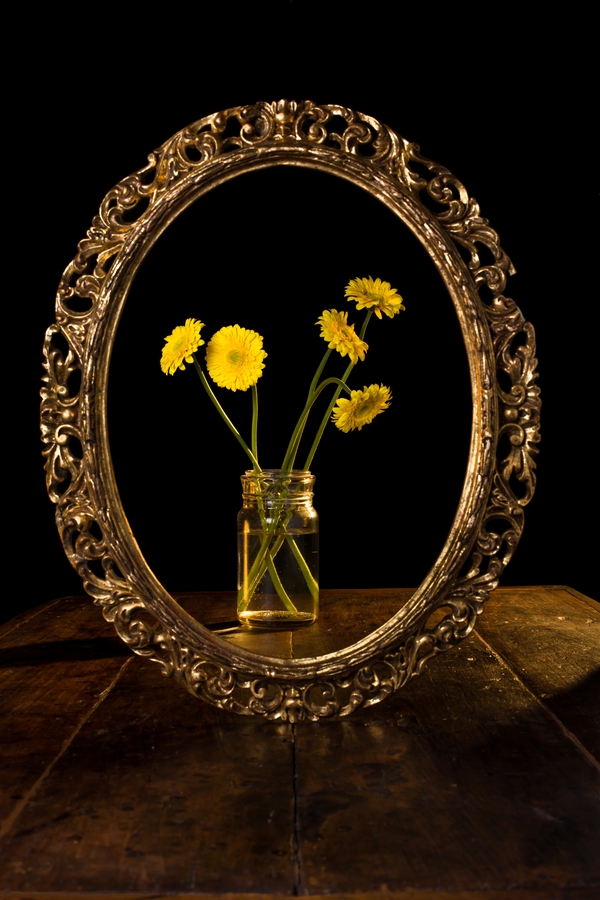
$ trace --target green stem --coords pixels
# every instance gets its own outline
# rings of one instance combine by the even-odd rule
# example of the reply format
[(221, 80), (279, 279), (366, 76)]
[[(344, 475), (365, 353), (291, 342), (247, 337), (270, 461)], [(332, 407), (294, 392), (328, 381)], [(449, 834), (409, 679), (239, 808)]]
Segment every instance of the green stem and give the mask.
[[(256, 386), (252, 386), (253, 407), (252, 424), (252, 452), (249, 448), (221, 406), (210, 386), (194, 353), (193, 360), (196, 371), (208, 395), (221, 416), (248, 456), (256, 474), (262, 474), (257, 458), (257, 436), (258, 400)], [(263, 573), (268, 566), (277, 593), (285, 607), (290, 611), (297, 612), (296, 608), (285, 591), (274, 566), (272, 556), (268, 549), (273, 533), (266, 532), (258, 557), (258, 571), (253, 578), (247, 579), (251, 584), (251, 590), (244, 584), (240, 590), (245, 600), (244, 609), (248, 604)], [(261, 508), (261, 517), (264, 525), (264, 512)], [(262, 566), (266, 555), (267, 560), (266, 566)], [(282, 537), (277, 550), (283, 541)]]
[[(224, 411), (209, 384), (194, 353), (193, 360), (196, 371), (207, 393), (221, 416), (248, 456), (256, 473), (262, 474), (257, 458), (257, 439), (258, 401), (256, 385), (252, 386), (253, 411), (252, 418), (252, 450), (250, 450), (238, 431)], [(266, 557), (266, 566), (269, 570), (273, 584), (278, 595), (284, 606), (289, 611), (297, 613), (297, 609), (289, 597), (280, 579), (273, 561), (272, 553), (267, 548), (273, 534), (266, 534), (259, 556)], [(254, 578), (255, 584), (251, 591), (244, 591), (247, 606), (257, 584), (264, 573), (264, 567), (259, 564), (258, 578)], [(280, 539), (277, 551), (284, 539)], [(264, 512), (261, 517), (264, 522)]]
[[(297, 609), (287, 594), (281, 582), (275, 566), (275, 559), (284, 541), (284, 535), (279, 535), (269, 550), (268, 545), (260, 550), (249, 574), (247, 581), (238, 591), (238, 609), (241, 613), (246, 609), (256, 589), (266, 570), (269, 570), (276, 591), (288, 611), (297, 612)], [(285, 538), (302, 572), (312, 597), (318, 602), (319, 588), (303, 556), (296, 543), (293, 535), (286, 535)], [(260, 558), (258, 568), (254, 571), (256, 564)]]
[[(258, 585), (270, 563), (273, 563), (285, 539), (292, 542), (292, 551), (303, 573), (312, 596), (318, 599), (318, 587), (292, 535), (282, 534), (278, 535), (270, 548), (269, 543), (273, 536), (283, 510), (283, 507), (277, 516), (273, 518), (273, 523), (268, 529), (263, 525), (265, 532), (259, 549), (244, 584), (239, 588), (237, 600), (239, 613), (245, 611)], [(294, 511), (288, 509), (281, 527), (284, 532)]]
[[(350, 390), (345, 383), (345, 379), (341, 380), (335, 377), (331, 377), (323, 381), (311, 394), (297, 423), (287, 448), (281, 470), (282, 474), (287, 474), (291, 471), (302, 435), (312, 406), (321, 392), (330, 384), (338, 384), (337, 397), (345, 388), (350, 394)], [(349, 366), (348, 373), (351, 371), (352, 366)]]
[(310, 400), (311, 396), (315, 389), (321, 375), (332, 351), (332, 350), (328, 348), (323, 357), (316, 371), (310, 386), (308, 394), (307, 402)]
[(197, 373), (208, 395), (224, 421), (231, 431), (251, 461), (254, 471), (258, 474), (263, 474), (255, 456), (250, 449), (221, 406), (217, 398), (211, 388), (196, 358), (196, 354), (192, 354), (194, 365)]
[(269, 550), (269, 543), (273, 537), (272, 533), (264, 535), (260, 548), (248, 574), (247, 578), (239, 588), (237, 600), (239, 613), (245, 611), (251, 600), (259, 583), (263, 576), (268, 566), (267, 556), (272, 560), (279, 549), (283, 541), (283, 537), (279, 536), (274, 543), (272, 550)]
[[(274, 560), (284, 541), (284, 535), (278, 535), (270, 548), (269, 544), (274, 536), (273, 530), (264, 535), (261, 545), (247, 578), (238, 591), (238, 612), (244, 612), (249, 604), (266, 570), (269, 569), (274, 586), (279, 597), (284, 605), (289, 611), (297, 612), (296, 607), (288, 596), (276, 570)], [(300, 553), (297, 547), (296, 552)], [(309, 584), (309, 589), (312, 590)]]
[[(304, 470), (308, 471), (313, 459), (334, 406), (341, 393), (342, 388), (338, 387), (334, 393), (323, 418), (304, 465)], [(346, 382), (355, 364), (351, 362), (343, 375), (342, 382)]]
[[(257, 499), (263, 533), (261, 544), (247, 576), (238, 591), (238, 611), (243, 612), (248, 606), (257, 587), (269, 564), (275, 557), (284, 539), (282, 536), (278, 536), (271, 549), (269, 546), (279, 523), (284, 507), (282, 505), (272, 510), (271, 524), (267, 525), (262, 497), (259, 493)], [(292, 513), (290, 509), (283, 524), (284, 532)], [(280, 498), (281, 504), (285, 502), (285, 495)]]
[(272, 556), (269, 552), (267, 565), (274, 586), (279, 597), (286, 609), (292, 612), (297, 612), (297, 609), (287, 594), (280, 579), (272, 558)]
[(298, 433), (300, 429), (300, 438), (303, 430), (302, 422), (306, 423), (306, 413), (311, 407), (314, 400), (313, 396), (316, 386), (331, 353), (331, 351), (328, 347), (319, 365), (311, 382), (305, 407), (299, 419), (296, 424), (285, 453), (281, 471), (286, 472), (290, 470), (286, 467), (289, 465), (289, 458), (294, 449), (294, 445), (299, 442)]
[(307, 564), (292, 535), (288, 535), (286, 539), (295, 558), (302, 572), (310, 592), (314, 600), (318, 602), (319, 594), (319, 590), (318, 585), (313, 576)]
[(238, 590), (238, 611), (244, 611), (248, 605), (265, 570), (267, 565), (265, 560), (269, 547), (269, 543), (274, 534), (270, 533), (264, 533), (259, 550), (250, 569), (248, 576), (243, 582)]
[[(311, 464), (323, 434), (334, 406), (341, 392), (342, 388), (338, 388), (334, 394), (322, 421), (305, 463), (304, 470), (309, 470)], [(373, 309), (368, 309), (360, 333), (360, 339), (363, 340), (366, 332), (367, 327), (372, 315)], [(348, 367), (342, 378), (342, 383), (346, 382), (355, 364), (351, 363)]]
[(252, 453), (255, 459), (258, 460), (257, 440), (258, 422), (258, 397), (256, 383), (251, 387), (252, 393), (252, 426), (251, 441)]
[(361, 328), (360, 337), (361, 340), (364, 340), (365, 333), (368, 325), (373, 313), (373, 308), (367, 310), (367, 313), (364, 320)]

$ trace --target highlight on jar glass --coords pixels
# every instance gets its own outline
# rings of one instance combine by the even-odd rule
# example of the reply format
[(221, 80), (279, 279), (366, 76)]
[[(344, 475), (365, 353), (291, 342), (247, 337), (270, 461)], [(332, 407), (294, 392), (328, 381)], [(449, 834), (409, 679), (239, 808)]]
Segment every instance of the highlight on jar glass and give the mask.
[[(258, 403), (257, 382), (262, 376), (267, 356), (261, 334), (236, 324), (222, 327), (208, 340), (204, 367), (196, 352), (206, 343), (200, 336), (204, 323), (192, 317), (166, 337), (161, 359), (162, 372), (172, 375), (192, 363), (210, 400), (252, 465), (241, 477), (243, 505), (238, 517), (238, 552), (237, 613), (240, 624), (258, 628), (286, 628), (311, 624), (317, 619), (319, 602), (318, 517), (312, 503), (315, 478), (309, 469), (329, 421), (344, 433), (361, 429), (390, 406), (392, 395), (388, 386), (373, 383), (354, 390), (347, 384), (354, 367), (364, 360), (369, 347), (364, 338), (373, 313), (381, 320), (383, 314), (392, 319), (404, 308), (402, 298), (389, 283), (369, 278), (351, 279), (345, 290), (345, 298), (365, 312), (360, 328), (348, 322), (348, 312), (326, 308), (316, 322), (327, 348), (310, 383), (307, 400), (294, 427), (280, 468), (261, 468), (258, 456)], [(221, 388), (252, 392), (251, 440), (247, 441), (229, 418), (208, 379)], [(296, 465), (299, 448), (315, 402), (324, 390), (330, 394), (328, 405), (317, 426), (315, 435), (302, 469)], [(324, 374), (339, 362), (337, 355), (348, 358), (342, 376)]]

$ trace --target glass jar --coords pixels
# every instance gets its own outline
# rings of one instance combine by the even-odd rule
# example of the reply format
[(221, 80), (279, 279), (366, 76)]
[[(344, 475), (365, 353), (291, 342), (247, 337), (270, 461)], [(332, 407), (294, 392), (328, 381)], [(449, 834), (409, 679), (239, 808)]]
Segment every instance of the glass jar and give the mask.
[(318, 516), (312, 504), (315, 477), (308, 471), (295, 470), (283, 476), (278, 469), (266, 469), (259, 475), (248, 469), (241, 477), (243, 493), (243, 506), (238, 516), (238, 618), (241, 623), (257, 627), (282, 628), (310, 624), (316, 620), (318, 613)]

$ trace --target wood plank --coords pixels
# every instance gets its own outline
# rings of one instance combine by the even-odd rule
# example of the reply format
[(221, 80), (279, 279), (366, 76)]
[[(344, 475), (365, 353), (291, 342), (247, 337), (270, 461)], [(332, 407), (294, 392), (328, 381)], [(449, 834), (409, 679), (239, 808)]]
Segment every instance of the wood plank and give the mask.
[(321, 592), (319, 619), (309, 627), (300, 627), (288, 632), (250, 629), (246, 626), (236, 626), (236, 596), (234, 592), (216, 592), (209, 594), (175, 594), (178, 601), (193, 616), (204, 625), (220, 632), (225, 639), (256, 653), (283, 658), (296, 658), (325, 655), (355, 643), (382, 625), (397, 612), (414, 593), (414, 589), (391, 589), (372, 591), (325, 590)]
[[(315, 900), (324, 896), (329, 900), (410, 900), (598, 900), (598, 888), (582, 888), (574, 887), (561, 889), (503, 890), (465, 891), (420, 891), (384, 892), (374, 891), (354, 893), (334, 893), (301, 895), (307, 900)], [(89, 900), (176, 900), (181, 897), (187, 900), (274, 900), (288, 895), (253, 893), (180, 893), (174, 894), (139, 892), (116, 893), (92, 892), (24, 892), (18, 891), (7, 894), (8, 900)]]
[(398, 612), (415, 591), (412, 589), (374, 590), (353, 591), (331, 590), (322, 592), (319, 620), (309, 628), (293, 631), (293, 656), (297, 658), (323, 655), (339, 650), (356, 642), (369, 634)]
[(235, 592), (216, 592), (208, 593), (178, 592), (173, 595), (182, 607), (199, 622), (221, 636), (225, 640), (237, 646), (258, 654), (281, 659), (288, 659), (292, 657), (292, 632), (279, 629), (270, 630), (266, 629), (258, 630), (239, 624), (236, 615), (236, 604), (237, 596)]
[(595, 599), (587, 596), (578, 591), (571, 587), (567, 586), (560, 586), (566, 591), (580, 600), (596, 609), (600, 608), (600, 603)]
[[(510, 900), (589, 900), (600, 893), (597, 834), (600, 829), (600, 804), (596, 771), (535, 697), (519, 671), (515, 675), (476, 635), (437, 660), (396, 697), (343, 721), (288, 727), (224, 714), (188, 696), (179, 686), (161, 676), (156, 665), (134, 657), (104, 702), (97, 694), (108, 667), (128, 661), (129, 653), (87, 598), (78, 598), (72, 608), (48, 609), (45, 626), (37, 614), (9, 632), (13, 700), (24, 721), (21, 746), (35, 749), (30, 760), (21, 753), (31, 786), (39, 776), (41, 754), (50, 768), (16, 819), (0, 854), (0, 887), (24, 898), (102, 897), (219, 896), (285, 896), (390, 897), (429, 900)], [(322, 609), (339, 628), (333, 639), (351, 642), (351, 627), (363, 628), (366, 619), (385, 621), (397, 608), (398, 592), (357, 592), (352, 605), (348, 592), (328, 592)], [(499, 591), (480, 622), (496, 614), (504, 632), (524, 636), (523, 627), (536, 630), (529, 588)], [(203, 622), (226, 624), (232, 597), (194, 594)], [(57, 743), (55, 693), (61, 706), (85, 711), (72, 719)], [(30, 717), (18, 690), (27, 696), (40, 689), (31, 735), (25, 727)], [(311, 638), (308, 629), (288, 635), (301, 656)], [(575, 628), (564, 654), (579, 653)], [(574, 610), (587, 606), (571, 593), (569, 602)], [(313, 640), (323, 642), (331, 632), (324, 628)], [(514, 615), (506, 625), (508, 600)], [(294, 797), (294, 756), (298, 778)], [(495, 635), (485, 637), (494, 650)]]
[(381, 705), (355, 714), (347, 720), (297, 728), (297, 779), (298, 829), (302, 860), (299, 893), (383, 891), (465, 891), (562, 888), (573, 886), (600, 888), (600, 855), (597, 851), (600, 828), (599, 774), (533, 696), (473, 634), (463, 644), (438, 658), (404, 690)]
[(506, 588), (492, 595), (477, 626), (478, 633), (497, 651), (528, 688), (562, 721), (596, 759), (600, 762), (600, 605), (562, 586), (551, 586), (544, 588)]
[(89, 718), (21, 814), (0, 850), (0, 864), (5, 888), (24, 891), (70, 891), (207, 892), (251, 890), (264, 893), (292, 893), (293, 778), (291, 728), (221, 712), (193, 698), (162, 674), (156, 664), (135, 657), (113, 691)]
[(0, 646), (10, 632), (26, 624), (42, 612), (47, 613), (49, 609), (70, 598), (65, 597), (53, 600), (28, 609), (12, 618), (0, 623)]
[(113, 626), (106, 622), (89, 597), (67, 597), (36, 611), (35, 615), (23, 615), (15, 622), (5, 624), (0, 642), (0, 667), (2, 682), (0, 705), (0, 823), (6, 823), (79, 725), (91, 711), (100, 696), (110, 685), (131, 653), (115, 633)]
[(236, 605), (236, 593), (232, 591), (216, 591), (214, 592), (174, 592), (173, 595), (180, 605), (199, 622), (208, 627), (212, 627), (216, 630), (237, 626)]

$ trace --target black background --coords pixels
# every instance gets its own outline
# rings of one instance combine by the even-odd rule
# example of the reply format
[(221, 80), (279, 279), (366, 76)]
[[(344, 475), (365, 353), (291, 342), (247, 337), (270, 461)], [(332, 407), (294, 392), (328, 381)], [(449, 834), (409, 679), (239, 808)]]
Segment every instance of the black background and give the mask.
[[(106, 22), (95, 34), (52, 16), (36, 24), (36, 43), (24, 27), (14, 37), (23, 54), (10, 99), (14, 102), (6, 188), (17, 190), (4, 215), (15, 244), (5, 270), (15, 276), (7, 308), (7, 403), (9, 571), (14, 574), (2, 610), (3, 618), (61, 595), (81, 592), (81, 582), (64, 558), (45, 488), (36, 423), (43, 330), (52, 322), (55, 286), (109, 187), (144, 164), (146, 155), (187, 123), (228, 106), (282, 97), (339, 103), (381, 119), (461, 178), (495, 229), (517, 270), (507, 290), (536, 328), (543, 403), (538, 491), (527, 511), (525, 533), (502, 584), (567, 584), (596, 598), (594, 525), (595, 455), (592, 422), (593, 315), (589, 95), (583, 60), (567, 67), (567, 50), (577, 51), (577, 29), (550, 22), (530, 31), (516, 18), (493, 23), (421, 22), (418, 13), (368, 13), (349, 21), (343, 4), (259, 3), (206, 20), (165, 12), (166, 20)], [(206, 321), (205, 336), (234, 321), (261, 332), (269, 358), (260, 386), (263, 465), (276, 465), (322, 346), (314, 321), (323, 308), (352, 309), (342, 296), (348, 278), (370, 275), (389, 279), (405, 298), (407, 312), (368, 327), (369, 361), (354, 371), (352, 387), (381, 381), (393, 387), (392, 408), (365, 430), (344, 436), (330, 427), (313, 467), (318, 477), (315, 502), (321, 516), (323, 587), (416, 585), (438, 553), (456, 506), (468, 448), (469, 396), (464, 352), (449, 299), (425, 252), (388, 211), (356, 188), (315, 172), (279, 170), (240, 177), (197, 203), (159, 241), (135, 280), (115, 349), (109, 400), (109, 422), (119, 489), (142, 550), (168, 590), (233, 588), (235, 517), (244, 458), (210, 407), (192, 370), (165, 379), (157, 363), (164, 336), (189, 315)], [(221, 391), (223, 402), (241, 427), (248, 427), (250, 396)], [(62, 40), (44, 39), (44, 29), (61, 27)]]

